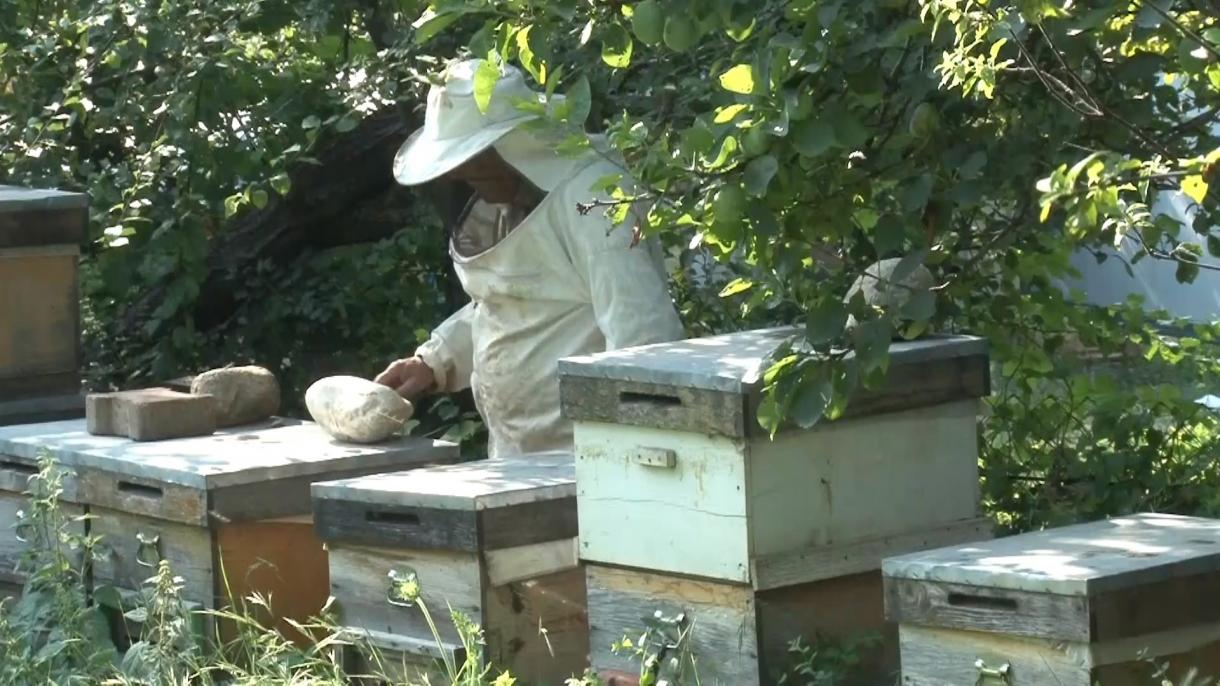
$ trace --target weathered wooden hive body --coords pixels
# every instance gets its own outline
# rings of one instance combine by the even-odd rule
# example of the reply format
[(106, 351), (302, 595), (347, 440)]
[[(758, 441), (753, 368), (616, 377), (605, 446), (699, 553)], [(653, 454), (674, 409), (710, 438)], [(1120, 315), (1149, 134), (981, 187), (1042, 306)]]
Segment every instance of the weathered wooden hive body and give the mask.
[(1163, 514), (1140, 514), (895, 557), (884, 561), (887, 615), (900, 626), (902, 683), (912, 686), (984, 685), (1141, 686), (1162, 681), (1152, 676), (1163, 665), (1171, 665), (1165, 683), (1179, 684), (1192, 666), (1203, 676), (1220, 674), (1220, 521)]
[[(342, 624), (364, 644), (353, 652), (354, 669), (365, 674), (377, 666), (402, 680), (428, 674), (437, 679), (437, 659), (465, 659), (457, 631), (448, 611), (451, 607), (482, 627), (486, 644), (483, 655), (499, 669), (508, 669), (523, 683), (558, 684), (584, 670), (588, 652), (584, 578), (576, 553), (575, 484), (571, 454), (476, 461), (318, 484), (313, 486), (315, 523), (329, 550), (331, 587)], [(419, 605), (409, 594), (414, 587), (438, 628), (442, 644), (437, 642)]]
[(896, 668), (896, 641), (883, 620), (880, 562), (884, 556), (990, 536), (978, 514), (977, 420), (980, 398), (989, 392), (988, 358), (984, 341), (967, 336), (940, 336), (893, 345), (886, 386), (853, 399), (844, 418), (805, 430), (788, 426), (771, 439), (756, 421), (768, 358), (795, 330), (770, 329), (642, 347), (565, 360), (560, 365), (563, 412), (574, 421), (581, 559), (586, 563), (593, 664), (598, 669), (628, 669), (627, 657), (610, 654), (610, 643), (642, 631), (642, 619), (658, 610), (693, 620), (692, 643), (701, 660), (701, 683), (744, 684), (773, 683), (790, 639), (847, 636), (876, 629), (889, 635), (888, 645), (874, 665), (878, 672)]
[(0, 185), (0, 425), (62, 418), (83, 415), (83, 399), (80, 394), (80, 326), (78, 288), (79, 247), (86, 239), (88, 197), (83, 194)]
[[(91, 535), (101, 535), (101, 554), (91, 574), (100, 600), (126, 605), (163, 558), (183, 580), (182, 597), (195, 608), (220, 608), (255, 591), (272, 596), (274, 616), (307, 622), (322, 606), (328, 595), (327, 560), (310, 518), (310, 484), (317, 480), (347, 477), (457, 459), (457, 445), (409, 437), (371, 446), (337, 443), (313, 423), (277, 418), (258, 424), (222, 430), (210, 436), (149, 442), (87, 434), (84, 419), (2, 427), (0, 433), (0, 466), (16, 464), (14, 476), (31, 471), (34, 459), (45, 450), (67, 471), (65, 491), (89, 517), (86, 528)], [(5, 571), (11, 570), (24, 545), (6, 528), (0, 531), (0, 563)], [(11, 490), (0, 492), (0, 503), (23, 501), (13, 477), (0, 485)], [(116, 622), (117, 638), (125, 640), (120, 622)]]

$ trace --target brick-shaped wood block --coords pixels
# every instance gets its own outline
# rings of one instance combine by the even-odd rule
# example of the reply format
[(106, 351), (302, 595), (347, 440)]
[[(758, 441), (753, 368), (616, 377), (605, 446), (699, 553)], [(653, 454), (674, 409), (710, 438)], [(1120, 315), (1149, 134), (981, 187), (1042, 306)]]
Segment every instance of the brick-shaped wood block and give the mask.
[[(115, 601), (129, 597), (152, 575), (160, 560), (167, 560), (183, 581), (182, 598), (194, 607), (217, 610), (256, 592), (270, 598), (274, 615), (260, 617), (292, 640), (305, 640), (286, 621), (308, 622), (319, 611), (329, 595), (327, 558), (309, 515), (311, 482), (405, 469), (418, 464), (457, 460), (457, 445), (420, 438), (402, 438), (376, 445), (358, 446), (337, 442), (312, 422), (275, 418), (266, 422), (220, 430), (212, 435), (147, 442), (89, 434), (84, 419), (0, 427), (0, 455), (13, 458), (0, 463), (0, 488), (28, 474), (32, 460), (44, 449), (72, 473), (72, 497), (90, 516), (88, 533), (100, 536), (100, 556), (93, 566), (94, 590)], [(0, 559), (12, 548), (0, 535)], [(220, 623), (221, 638), (232, 638), (231, 627)], [(0, 497), (0, 518), (8, 506)]]
[[(950, 684), (981, 684), (1087, 686), (1142, 686), (1153, 683), (1181, 683), (1188, 667), (1212, 677), (1220, 670), (1220, 520), (1147, 513), (888, 558), (883, 567), (887, 616), (899, 625), (902, 683), (907, 686), (944, 686)], [(1168, 676), (1152, 678), (1156, 667), (1164, 663), (1172, 668)]]
[[(87, 199), (85, 194), (0, 185), (0, 401), (6, 402), (78, 394), (80, 386), (79, 317), (77, 270), (80, 244), (86, 239)], [(0, 403), (0, 424), (11, 414), (27, 415), (33, 412), (64, 412), (59, 406), (49, 409), (26, 402), (21, 407), (7, 408)], [(74, 408), (79, 416), (79, 398)]]
[(88, 430), (90, 434), (128, 437), (137, 441), (151, 441), (211, 434), (217, 428), (214, 400), (211, 396), (184, 393), (162, 388), (149, 388), (113, 393), (91, 394), (86, 397), (86, 417)]
[[(459, 636), (448, 610), (457, 609), (484, 629), (486, 659), (528, 684), (562, 684), (567, 677), (581, 674), (586, 664), (588, 645), (584, 575), (577, 560), (575, 482), (571, 455), (560, 458), (527, 457), (420, 468), (405, 472), (314, 484), (314, 521), (329, 550), (331, 587), (343, 627), (364, 640), (364, 650), (354, 651), (361, 674), (376, 669), (374, 649), (391, 676), (414, 683), (424, 674), (436, 681), (435, 660), (445, 652), (461, 660)], [(443, 643), (439, 647), (419, 606), (397, 597), (396, 584), (411, 579), (436, 623)]]

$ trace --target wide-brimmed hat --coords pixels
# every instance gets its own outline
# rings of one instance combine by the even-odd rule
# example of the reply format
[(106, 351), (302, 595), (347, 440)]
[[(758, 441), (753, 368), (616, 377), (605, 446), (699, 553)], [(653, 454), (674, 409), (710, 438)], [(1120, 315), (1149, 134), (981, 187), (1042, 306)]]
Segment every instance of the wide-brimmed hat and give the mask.
[(424, 125), (401, 146), (394, 159), (393, 172), (395, 179), (402, 185), (416, 185), (432, 180), (459, 166), (492, 145), (503, 136), (524, 122), (537, 118), (536, 114), (523, 111), (517, 106), (521, 101), (542, 102), (542, 96), (528, 87), (520, 71), (509, 65), (498, 66), (499, 77), (492, 92), (486, 112), (480, 112), (474, 96), (475, 76), (483, 60), (473, 59), (453, 63), (445, 71), (442, 84), (433, 86), (429, 91)]

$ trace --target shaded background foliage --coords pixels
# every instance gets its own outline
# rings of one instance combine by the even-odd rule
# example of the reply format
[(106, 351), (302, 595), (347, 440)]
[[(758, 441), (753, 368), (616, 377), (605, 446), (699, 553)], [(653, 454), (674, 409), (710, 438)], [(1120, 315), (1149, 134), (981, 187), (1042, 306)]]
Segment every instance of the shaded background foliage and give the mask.
[[(1217, 417), (1194, 402), (1217, 378), (1214, 323), (1183, 324), (1136, 301), (1100, 306), (1074, 290), (1073, 256), (1117, 259), (1113, 245), (1135, 246), (1138, 258), (1172, 261), (1185, 282), (1212, 271), (1220, 240), (1214, 231), (1215, 114), (1220, 103), (1218, 8), (1208, 0), (1073, 3), (1044, 1), (894, 0), (440, 1), (389, 0), (176, 2), (0, 0), (0, 164), (6, 182), (88, 190), (92, 199), (84, 284), (90, 381), (96, 388), (144, 383), (231, 362), (255, 361), (277, 371), (296, 405), (306, 383), (327, 373), (373, 374), (392, 357), (408, 353), (434, 323), (461, 304), (444, 251), (445, 226), (465, 191), (428, 187), (424, 198), (392, 184), (387, 160), (416, 122), (427, 73), (459, 53), (522, 65), (540, 87), (568, 96), (554, 122), (604, 134), (657, 205), (646, 229), (665, 243), (678, 306), (691, 335), (785, 323), (805, 324), (805, 346), (835, 358), (850, 347), (856, 354), (830, 365), (798, 352), (776, 360), (766, 422), (788, 417), (807, 426), (838, 412), (851, 389), (884, 373), (890, 337), (938, 328), (987, 336), (996, 365), (980, 443), (985, 506), (1003, 528), (1019, 529), (1146, 508), (1213, 514), (1220, 510)], [(889, 313), (841, 299), (866, 264), (889, 257), (930, 267), (939, 282), (936, 294)], [(430, 406), (418, 431), (474, 437), (476, 427), (467, 398)], [(1150, 210), (1159, 194), (1180, 190), (1195, 202), (1192, 237)]]

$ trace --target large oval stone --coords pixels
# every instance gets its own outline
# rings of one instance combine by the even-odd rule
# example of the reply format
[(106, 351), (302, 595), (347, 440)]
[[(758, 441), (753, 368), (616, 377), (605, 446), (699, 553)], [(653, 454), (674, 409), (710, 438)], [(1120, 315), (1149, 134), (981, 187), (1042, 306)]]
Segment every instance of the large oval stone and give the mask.
[(305, 396), (306, 407), (314, 420), (331, 435), (340, 440), (359, 443), (376, 443), (384, 440), (401, 430), (414, 411), (412, 405), (390, 388), (367, 379), (351, 376), (331, 376), (318, 380), (307, 389)]
[(217, 426), (224, 427), (250, 423), (266, 419), (279, 411), (281, 403), (281, 389), (273, 373), (257, 365), (213, 369), (196, 376), (191, 385), (191, 393), (197, 395), (211, 395), (214, 399)]

